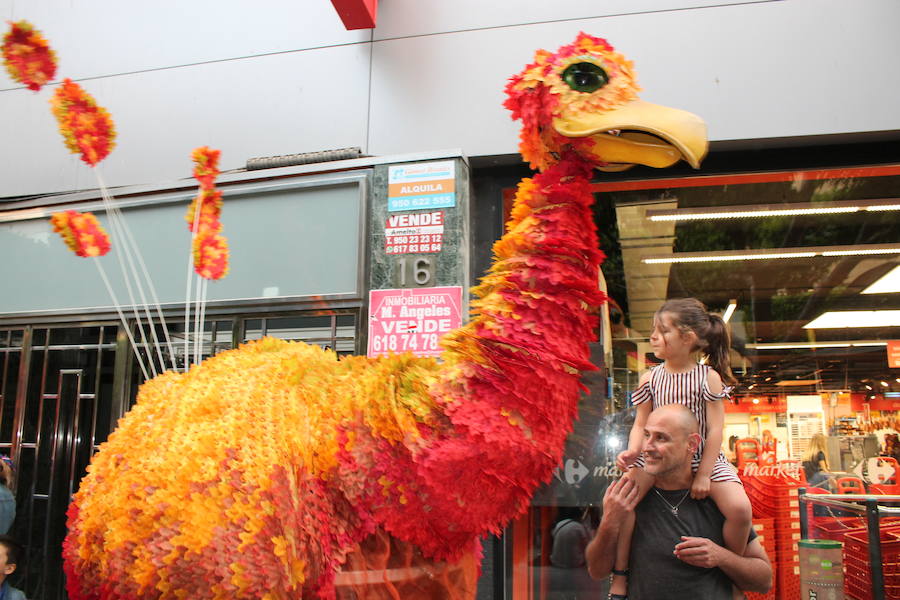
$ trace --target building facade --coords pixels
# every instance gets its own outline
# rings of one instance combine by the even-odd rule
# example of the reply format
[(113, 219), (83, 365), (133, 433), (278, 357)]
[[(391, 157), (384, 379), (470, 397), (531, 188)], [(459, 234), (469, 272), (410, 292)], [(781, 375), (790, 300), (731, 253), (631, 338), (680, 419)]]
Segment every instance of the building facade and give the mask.
[[(600, 370), (584, 376), (588, 389), (561, 471), (534, 499), (533, 508), (500, 538), (487, 540), (479, 598), (588, 597), (605, 592), (578, 568), (562, 571), (550, 561), (556, 526), (566, 519), (594, 522), (617, 446), (629, 429), (629, 400), (639, 375), (655, 363), (647, 343), (654, 312), (666, 297), (697, 296), (716, 312), (732, 311), (732, 365), (739, 382), (726, 418), (726, 438), (769, 440), (778, 458), (800, 459), (813, 433), (829, 433), (831, 470), (874, 480), (866, 461), (889, 451), (900, 403), (900, 371), (888, 354), (900, 336), (898, 283), (900, 179), (900, 83), (885, 69), (900, 53), (893, 27), (900, 18), (900, 5), (893, 1), (787, 0), (720, 2), (694, 0), (507, 2), (383, 0), (375, 30), (346, 31), (329, 1), (273, 1), (257, 6), (209, 1), (126, 6), (107, 0), (84, 5), (48, 0), (25, 3), (0, 0), (0, 13), (8, 20), (28, 19), (44, 32), (60, 58), (58, 76), (75, 79), (111, 113), (119, 131), (116, 150), (97, 169), (120, 204), (151, 271), (174, 344), (159, 360), (179, 364), (267, 335), (322, 344), (343, 353), (373, 353), (372, 291), (457, 288), (461, 302), (490, 262), (490, 244), (500, 236), (515, 184), (530, 173), (517, 154), (517, 126), (502, 107), (504, 82), (542, 48), (554, 50), (582, 31), (605, 38), (635, 62), (644, 99), (689, 110), (707, 121), (712, 150), (700, 171), (637, 169), (596, 178), (596, 218), (607, 260), (603, 270), (611, 302), (593, 355)], [(0, 449), (18, 461), (16, 534), (27, 543), (30, 559), (19, 576), (30, 598), (64, 598), (59, 555), (65, 508), (92, 454), (133, 401), (143, 376), (96, 271), (65, 252), (45, 221), (50, 212), (70, 208), (105, 213), (94, 172), (65, 150), (47, 105), (54, 86), (35, 94), (0, 74), (0, 243), (5, 258), (0, 265)], [(182, 214), (196, 191), (191, 175), (190, 150), (203, 144), (222, 150), (223, 231), (232, 243), (232, 274), (211, 287), (201, 335), (189, 340), (185, 313), (184, 268), (189, 240)], [(455, 192), (453, 206), (392, 204), (391, 178), (410, 166), (450, 170)], [(849, 311), (878, 312), (882, 321), (848, 323), (808, 327), (819, 316)], [(400, 241), (400, 228), (433, 226), (440, 219), (440, 239)], [(322, 151), (355, 148), (336, 160)], [(390, 219), (415, 214), (417, 223)]]

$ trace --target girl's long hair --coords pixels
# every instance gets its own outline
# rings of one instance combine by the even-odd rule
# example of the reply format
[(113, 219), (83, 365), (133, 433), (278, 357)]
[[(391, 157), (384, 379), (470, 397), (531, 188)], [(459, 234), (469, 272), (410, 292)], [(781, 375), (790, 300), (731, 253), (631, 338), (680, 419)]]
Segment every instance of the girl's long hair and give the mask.
[(680, 298), (666, 301), (656, 313), (657, 317), (663, 313), (669, 313), (675, 326), (681, 330), (694, 332), (697, 338), (696, 346), (693, 350), (706, 356), (708, 363), (720, 376), (725, 384), (734, 385), (736, 381), (730, 368), (730, 336), (726, 323), (717, 315), (709, 313), (705, 305), (695, 298)]
[(826, 457), (825, 461), (826, 469), (828, 469), (827, 453), (826, 448), (826, 439), (823, 433), (816, 433), (811, 437), (803, 457), (803, 461), (814, 462), (816, 463), (816, 467), (818, 467), (818, 463), (817, 456), (821, 451)]

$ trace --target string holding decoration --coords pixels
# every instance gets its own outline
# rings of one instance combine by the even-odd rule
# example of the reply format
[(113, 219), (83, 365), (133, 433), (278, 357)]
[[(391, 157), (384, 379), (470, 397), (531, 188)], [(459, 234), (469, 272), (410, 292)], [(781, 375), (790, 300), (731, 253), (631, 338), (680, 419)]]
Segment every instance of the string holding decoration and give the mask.
[(10, 29), (3, 37), (2, 51), (5, 67), (13, 80), (23, 84), (32, 91), (38, 91), (54, 77), (57, 67), (56, 55), (40, 32), (27, 21), (21, 20), (15, 22), (9, 21)]

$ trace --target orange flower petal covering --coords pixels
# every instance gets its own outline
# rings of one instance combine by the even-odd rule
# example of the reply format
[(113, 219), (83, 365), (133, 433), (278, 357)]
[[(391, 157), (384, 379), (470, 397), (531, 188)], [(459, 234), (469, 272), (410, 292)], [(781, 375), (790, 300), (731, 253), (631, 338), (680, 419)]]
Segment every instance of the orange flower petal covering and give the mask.
[(259, 598), (334, 597), (333, 578), (348, 554), (377, 527), (420, 548), (427, 558), (455, 560), (471, 554), (478, 537), (496, 531), (524, 510), (537, 484), (548, 480), (559, 461), (576, 410), (581, 369), (590, 368), (587, 343), (593, 339), (596, 319), (590, 312), (603, 298), (597, 287), (598, 250), (590, 208), (589, 167), (567, 161), (521, 186), (509, 231), (495, 246), (496, 262), (476, 292), (475, 319), (445, 339), (444, 364), (406, 354), (379, 359), (341, 357), (317, 347), (267, 338), (212, 357), (186, 374), (166, 373), (142, 385), (137, 404), (94, 458), (72, 504), (64, 553), (71, 600), (169, 597), (176, 590), (193, 598)]
[[(184, 374), (168, 372), (142, 385), (137, 403), (94, 457), (72, 503), (63, 551), (69, 599), (220, 598), (335, 598), (336, 571), (392, 567), (380, 559), (383, 533), (401, 542), (397, 547), (430, 561), (475, 564), (479, 536), (498, 532), (525, 509), (537, 485), (548, 481), (561, 459), (581, 391), (580, 370), (591, 369), (588, 344), (595, 339), (596, 307), (605, 300), (597, 285), (600, 253), (592, 214), (591, 165), (564, 149), (557, 163), (520, 185), (506, 234), (494, 245), (495, 262), (476, 290), (471, 322), (443, 338), (443, 362), (404, 354), (375, 359), (359, 356), (340, 357), (314, 346), (266, 338), (214, 356)], [(385, 597), (400, 598), (399, 588), (387, 586)], [(465, 589), (462, 582), (441, 589)]]
[(54, 77), (57, 67), (55, 54), (44, 37), (29, 22), (22, 20), (15, 22), (9, 22), (10, 28), (3, 38), (2, 52), (5, 66), (12, 79), (27, 86), (29, 90), (37, 91)]
[(215, 179), (220, 173), (218, 166), (220, 151), (203, 146), (195, 149), (192, 153), (192, 158), (195, 164), (193, 175), (199, 182), (200, 190), (190, 205), (185, 217), (189, 230), (195, 233), (192, 250), (194, 258), (194, 270), (203, 278), (217, 280), (227, 275), (229, 252), (226, 238), (218, 234), (222, 229), (221, 221), (222, 191), (215, 189)]
[(84, 257), (93, 257), (105, 255), (110, 249), (109, 237), (96, 218), (92, 213), (80, 213), (70, 210), (53, 214), (50, 219), (55, 232), (60, 234), (66, 244), (76, 255)]
[(114, 147), (116, 134), (113, 122), (108, 112), (102, 107), (96, 104), (95, 100), (77, 84), (66, 78), (50, 100), (53, 113), (57, 120), (66, 145), (72, 153), (80, 154), (82, 160), (90, 166), (94, 166), (108, 155)]
[[(520, 73), (510, 78), (506, 87), (507, 99), (504, 104), (512, 113), (512, 118), (521, 120), (520, 152), (533, 168), (543, 170), (555, 163), (560, 152), (566, 146), (592, 145), (590, 138), (568, 138), (557, 133), (552, 125), (553, 118), (569, 113), (603, 111), (617, 108), (636, 98), (640, 88), (637, 82), (632, 63), (616, 52), (607, 41), (581, 32), (572, 44), (562, 47), (554, 55), (542, 49), (537, 51), (533, 62)], [(609, 83), (599, 90), (589, 93), (572, 90), (560, 77), (567, 67), (575, 62), (591, 62), (601, 67), (609, 76)]]

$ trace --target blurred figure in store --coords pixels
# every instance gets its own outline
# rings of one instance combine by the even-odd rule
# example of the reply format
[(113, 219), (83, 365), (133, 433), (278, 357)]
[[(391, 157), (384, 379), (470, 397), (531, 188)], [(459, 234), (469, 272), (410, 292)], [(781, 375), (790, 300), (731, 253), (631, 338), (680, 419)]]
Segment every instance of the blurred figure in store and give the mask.
[(564, 506), (559, 508), (559, 519), (551, 531), (552, 545), (550, 560), (548, 600), (573, 600), (597, 598), (602, 594), (602, 583), (591, 578), (587, 570), (585, 549), (593, 534), (590, 525), (590, 517), (587, 510), (580, 507)]
[(900, 439), (898, 439), (898, 434), (886, 434), (883, 449), (882, 455), (892, 457), (900, 462)]
[(823, 433), (817, 433), (812, 436), (803, 458), (802, 464), (808, 484), (813, 487), (831, 487), (823, 484), (826, 484), (832, 477), (828, 467), (826, 455), (826, 439)]
[(725, 453), (726, 457), (731, 464), (736, 466), (737, 464), (736, 442), (740, 439), (737, 435), (731, 435), (728, 440), (728, 444), (727, 445), (728, 449)]
[(0, 455), (0, 534), (5, 534), (9, 532), (16, 515), (16, 504), (14, 495), (11, 490), (13, 486), (14, 470), (12, 461), (7, 455)]

